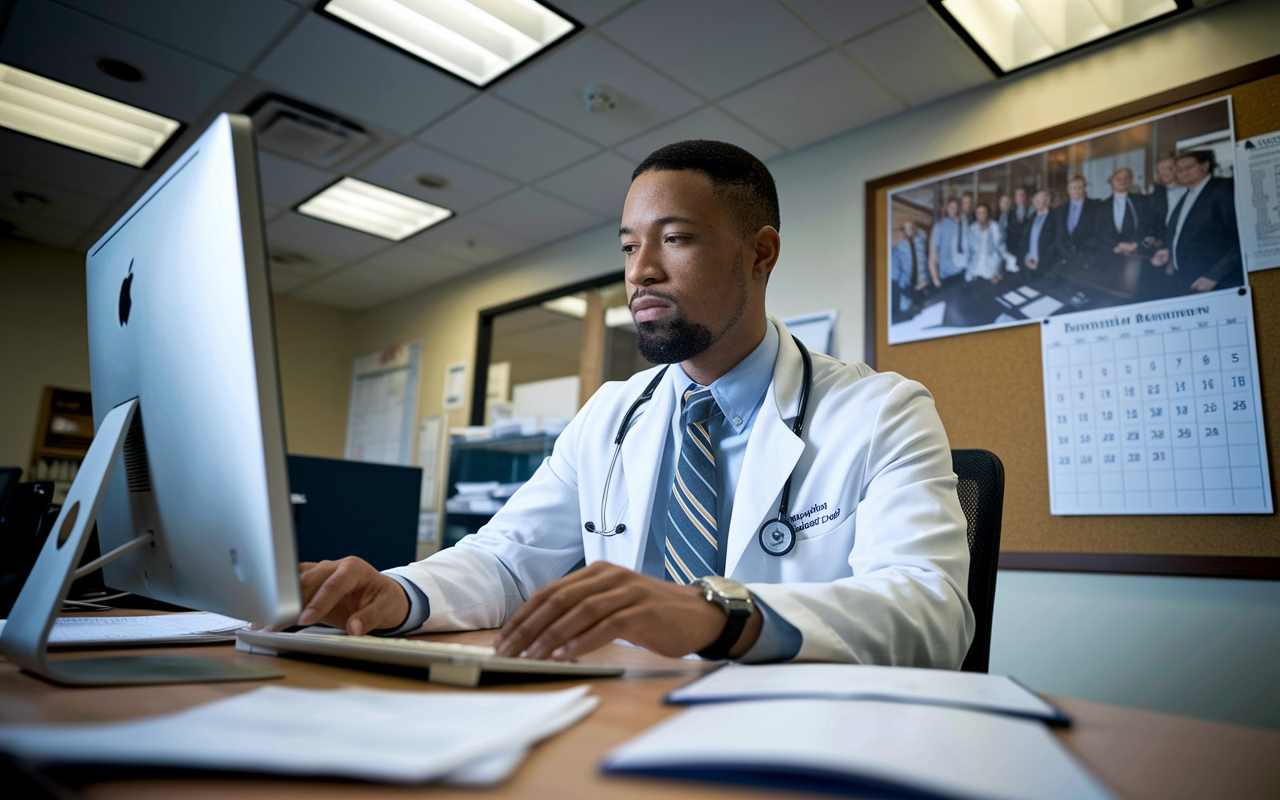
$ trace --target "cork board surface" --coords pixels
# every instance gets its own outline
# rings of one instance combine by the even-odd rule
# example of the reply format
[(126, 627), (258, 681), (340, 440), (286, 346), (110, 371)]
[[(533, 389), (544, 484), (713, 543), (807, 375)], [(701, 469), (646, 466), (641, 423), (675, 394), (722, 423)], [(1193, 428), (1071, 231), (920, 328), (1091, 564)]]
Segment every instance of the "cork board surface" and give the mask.
[[(953, 448), (983, 448), (998, 454), (1005, 466), (1006, 489), (1001, 550), (1005, 552), (1280, 557), (1280, 519), (1273, 515), (1050, 516), (1047, 457), (1039, 325), (1029, 325), (890, 346), (887, 341), (888, 300), (880, 273), (887, 260), (886, 197), (894, 185), (876, 187), (868, 236), (875, 236), (876, 304), (875, 369), (897, 372), (924, 384), (933, 394)], [(1247, 274), (1252, 291), (1265, 431), (1273, 499), (1277, 490), (1277, 465), (1280, 461), (1280, 272), (1280, 268)], [(1044, 144), (1216, 97), (1232, 95), (1236, 139), (1280, 130), (1280, 73), (1182, 101), (1039, 142)], [(920, 169), (896, 186), (920, 178)], [(991, 158), (987, 153), (972, 163)], [(946, 169), (956, 168), (952, 158)]]

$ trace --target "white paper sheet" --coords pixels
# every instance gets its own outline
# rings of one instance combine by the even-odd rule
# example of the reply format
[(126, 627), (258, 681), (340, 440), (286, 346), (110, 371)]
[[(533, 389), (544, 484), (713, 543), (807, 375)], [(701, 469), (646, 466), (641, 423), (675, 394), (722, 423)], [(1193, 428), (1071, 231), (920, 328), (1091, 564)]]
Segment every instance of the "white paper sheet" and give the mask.
[(729, 665), (670, 693), (667, 700), (677, 703), (707, 703), (754, 699), (809, 698), (849, 699), (870, 699), (933, 704), (993, 711), (1056, 721), (1066, 721), (1060, 711), (1007, 676), (926, 669), (864, 665), (814, 664)]
[[(518, 751), (580, 720), (595, 707), (598, 699), (586, 697), (586, 686), (555, 692), (505, 693), (460, 693), (389, 691), (362, 689), (316, 690), (269, 686), (177, 713), (130, 722), (68, 725), (0, 725), (0, 748), (13, 754), (51, 762), (159, 766), (335, 777), (406, 783), (428, 782), (464, 768), (483, 772), (485, 760)], [(506, 775), (489, 763), (489, 777)]]
[(1238, 141), (1235, 150), (1235, 204), (1239, 236), (1246, 267), (1250, 271), (1280, 267), (1280, 130)]
[(752, 783), (764, 778), (795, 779), (798, 789), (811, 777), (847, 782), (851, 787), (899, 787), (940, 797), (997, 800), (1099, 800), (1112, 797), (1102, 785), (1077, 764), (1041, 722), (1000, 715), (937, 706), (867, 701), (820, 700), (766, 700), (696, 706), (662, 722), (604, 756), (606, 771), (679, 776)]
[(1272, 503), (1262, 411), (1250, 289), (1241, 287), (1196, 295), (1054, 317), (1041, 328), (1051, 514), (1057, 515), (1251, 513), (1272, 513)]
[[(53, 646), (130, 644), (150, 644), (201, 639), (223, 638), (230, 642), (230, 636), (214, 637), (213, 634), (225, 634), (244, 626), (248, 622), (212, 613), (198, 613), (107, 617), (62, 617), (56, 620), (48, 642)], [(0, 620), (0, 631), (2, 631), (5, 620)]]

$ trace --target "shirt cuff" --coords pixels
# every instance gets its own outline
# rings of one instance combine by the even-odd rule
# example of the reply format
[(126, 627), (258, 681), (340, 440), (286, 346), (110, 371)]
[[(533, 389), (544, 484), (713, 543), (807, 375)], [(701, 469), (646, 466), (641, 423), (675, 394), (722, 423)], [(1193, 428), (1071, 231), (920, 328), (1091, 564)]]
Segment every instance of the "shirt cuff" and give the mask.
[(405, 593), (410, 605), (407, 617), (399, 627), (371, 632), (372, 635), (387, 636), (398, 636), (420, 628), (427, 620), (430, 613), (429, 600), (423, 591), (415, 584), (407, 578), (395, 573), (383, 572), (383, 574), (393, 579), (400, 584)]
[(800, 631), (766, 604), (752, 592), (753, 603), (761, 610), (763, 618), (762, 628), (756, 642), (741, 658), (737, 659), (740, 663), (767, 663), (789, 661), (794, 659), (799, 652), (802, 644), (802, 635)]

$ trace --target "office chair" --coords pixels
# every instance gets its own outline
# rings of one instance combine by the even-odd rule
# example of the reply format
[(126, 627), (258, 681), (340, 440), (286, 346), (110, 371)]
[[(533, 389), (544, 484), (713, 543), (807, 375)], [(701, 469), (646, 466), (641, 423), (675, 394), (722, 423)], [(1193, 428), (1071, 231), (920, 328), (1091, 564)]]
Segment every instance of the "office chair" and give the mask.
[(968, 585), (968, 596), (976, 618), (977, 628), (975, 636), (960, 670), (986, 673), (988, 668), (1001, 527), (1004, 486), (1004, 470), (1000, 459), (989, 451), (978, 449), (952, 450), (953, 468), (958, 478), (958, 496), (967, 519), (967, 538), (971, 558)]

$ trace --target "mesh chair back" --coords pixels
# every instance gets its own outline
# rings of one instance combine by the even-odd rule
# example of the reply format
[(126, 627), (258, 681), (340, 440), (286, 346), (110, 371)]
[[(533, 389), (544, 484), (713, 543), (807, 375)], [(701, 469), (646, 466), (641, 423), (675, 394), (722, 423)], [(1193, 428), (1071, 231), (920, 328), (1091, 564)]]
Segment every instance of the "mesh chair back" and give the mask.
[(967, 535), (971, 560), (968, 584), (968, 596), (976, 618), (977, 630), (969, 651), (961, 667), (962, 671), (987, 672), (988, 668), (1002, 516), (1004, 485), (1003, 463), (992, 452), (979, 449), (952, 450), (953, 468), (958, 478), (958, 496), (968, 522)]

